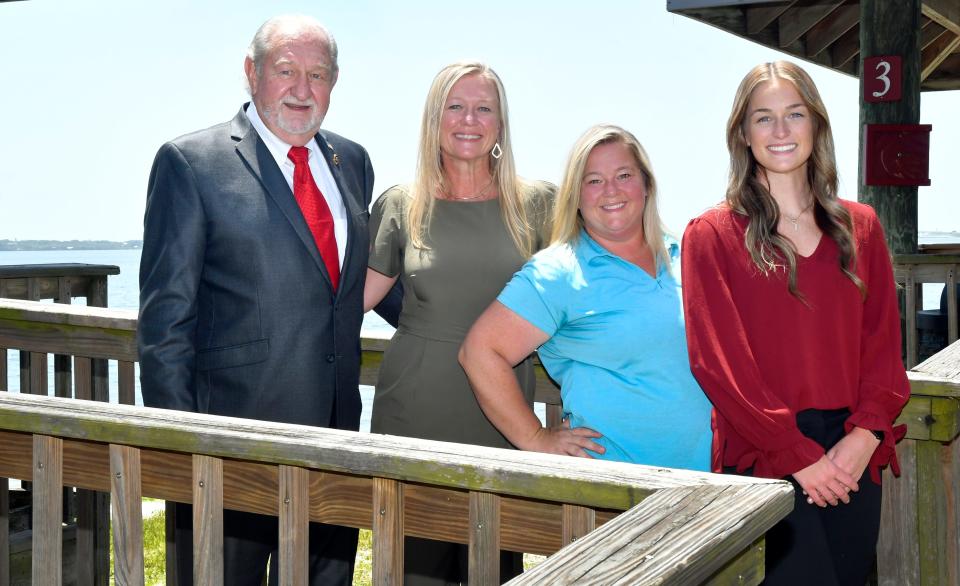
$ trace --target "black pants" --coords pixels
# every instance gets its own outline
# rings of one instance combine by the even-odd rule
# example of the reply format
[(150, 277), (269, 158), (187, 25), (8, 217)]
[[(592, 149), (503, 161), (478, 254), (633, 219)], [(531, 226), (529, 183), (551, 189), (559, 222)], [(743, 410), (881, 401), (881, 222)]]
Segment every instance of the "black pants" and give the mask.
[[(464, 545), (419, 538), (407, 537), (404, 544), (404, 586), (448, 586), (468, 583), (468, 548)], [(523, 563), (522, 554), (506, 551), (500, 551), (500, 583), (508, 581), (523, 572)]]
[[(769, 586), (791, 585), (842, 586), (864, 586), (874, 563), (879, 529), (881, 505), (881, 487), (871, 480), (868, 470), (858, 480), (859, 492), (850, 494), (850, 503), (822, 508), (807, 503), (801, 487), (790, 477), (784, 478), (792, 483), (795, 491), (794, 510), (766, 534), (767, 555), (765, 584)], [(844, 423), (850, 411), (842, 410), (808, 410), (797, 414), (797, 424), (802, 433), (822, 446), (827, 450), (844, 437)]]
[[(224, 582), (226, 586), (262, 586), (269, 558), (269, 585), (276, 586), (278, 579), (278, 536), (279, 526), (277, 517), (234, 511), (225, 509), (223, 513), (224, 533)], [(315, 523), (309, 523), (309, 582), (312, 586), (352, 584), (358, 536), (358, 529)], [(176, 546), (178, 586), (189, 586), (193, 584), (192, 525), (192, 505), (178, 503), (176, 507)]]

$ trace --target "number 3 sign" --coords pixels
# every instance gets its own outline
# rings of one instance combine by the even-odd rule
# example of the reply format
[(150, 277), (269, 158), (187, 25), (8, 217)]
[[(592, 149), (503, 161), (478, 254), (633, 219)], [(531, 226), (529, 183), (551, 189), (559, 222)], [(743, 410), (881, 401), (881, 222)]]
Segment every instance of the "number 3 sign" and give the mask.
[(900, 100), (902, 91), (901, 56), (876, 56), (863, 59), (863, 99), (867, 102), (887, 102)]

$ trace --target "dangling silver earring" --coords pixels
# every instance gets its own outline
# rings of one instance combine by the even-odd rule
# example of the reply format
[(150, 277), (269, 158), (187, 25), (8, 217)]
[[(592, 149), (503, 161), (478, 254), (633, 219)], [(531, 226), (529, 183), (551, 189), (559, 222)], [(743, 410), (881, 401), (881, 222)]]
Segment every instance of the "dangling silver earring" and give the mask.
[(497, 142), (490, 153), (492, 157), (496, 159), (500, 159), (501, 158), (503, 153), (501, 148), (499, 144), (499, 142)]

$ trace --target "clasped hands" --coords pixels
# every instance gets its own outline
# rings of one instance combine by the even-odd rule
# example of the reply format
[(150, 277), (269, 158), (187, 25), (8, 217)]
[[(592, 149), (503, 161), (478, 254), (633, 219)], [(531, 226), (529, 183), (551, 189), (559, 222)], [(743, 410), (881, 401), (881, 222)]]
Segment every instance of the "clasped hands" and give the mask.
[(850, 501), (849, 492), (857, 492), (859, 488), (858, 481), (862, 476), (879, 442), (872, 432), (863, 428), (855, 427), (815, 463), (793, 474), (794, 478), (801, 487), (807, 497), (807, 503), (824, 507), (828, 505), (835, 506), (842, 502), (847, 505)]

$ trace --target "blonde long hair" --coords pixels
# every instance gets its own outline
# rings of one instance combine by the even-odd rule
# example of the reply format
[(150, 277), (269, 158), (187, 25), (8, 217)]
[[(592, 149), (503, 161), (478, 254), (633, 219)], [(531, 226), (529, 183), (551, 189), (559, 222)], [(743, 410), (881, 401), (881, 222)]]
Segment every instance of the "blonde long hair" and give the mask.
[(603, 124), (591, 127), (577, 140), (571, 150), (554, 208), (551, 244), (566, 244), (577, 240), (584, 225), (579, 209), (583, 177), (587, 159), (594, 148), (601, 144), (616, 143), (625, 145), (633, 154), (644, 180), (646, 199), (642, 217), (644, 240), (654, 256), (658, 270), (662, 267), (671, 268), (664, 240), (664, 228), (658, 211), (656, 183), (647, 153), (633, 134), (618, 126)]
[(440, 146), (440, 123), (448, 95), (456, 82), (468, 75), (477, 75), (492, 82), (496, 88), (499, 101), (500, 131), (499, 142), (502, 154), (499, 159), (489, 156), (490, 171), (499, 191), (501, 213), (506, 228), (518, 250), (527, 258), (535, 251), (535, 234), (524, 202), (533, 188), (517, 177), (510, 137), (506, 94), (499, 76), (487, 65), (479, 62), (465, 61), (451, 64), (443, 68), (434, 79), (427, 96), (422, 119), (416, 175), (410, 190), (411, 199), (407, 216), (407, 226), (412, 246), (428, 250), (429, 227), (434, 207), (435, 195), (446, 188)]
[(839, 262), (841, 271), (865, 294), (865, 286), (855, 272), (857, 254), (851, 215), (838, 199), (838, 181), (832, 132), (828, 114), (814, 82), (802, 68), (788, 60), (757, 65), (742, 80), (736, 94), (727, 126), (727, 145), (730, 156), (729, 180), (725, 200), (733, 211), (749, 218), (744, 241), (753, 262), (765, 275), (786, 265), (789, 293), (803, 299), (797, 285), (797, 253), (792, 243), (777, 232), (780, 215), (779, 206), (759, 177), (762, 170), (747, 143), (744, 130), (751, 94), (762, 83), (775, 80), (787, 81), (795, 87), (811, 115), (813, 124), (813, 149), (807, 164), (807, 180), (814, 198), (814, 218), (819, 228), (836, 243), (840, 251)]

